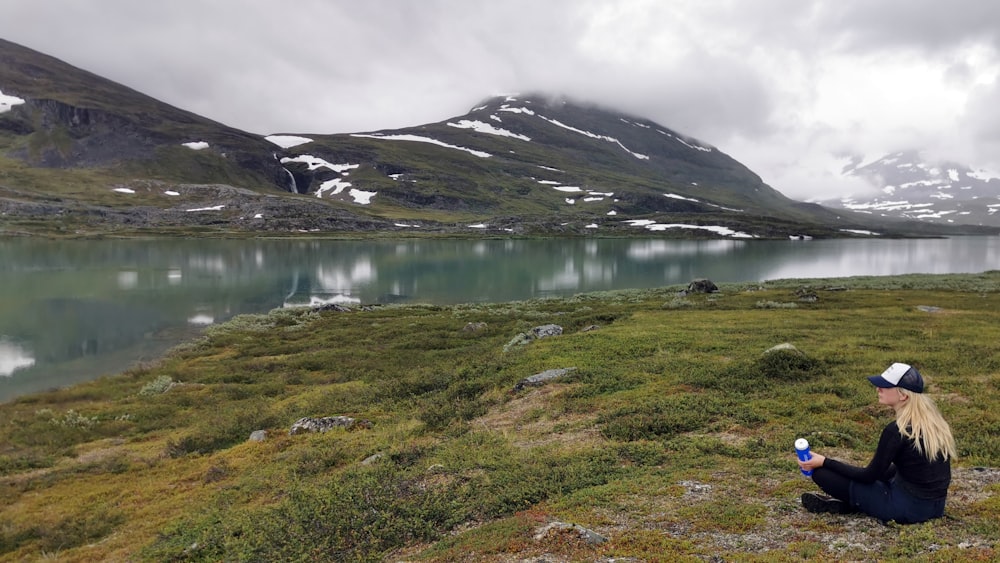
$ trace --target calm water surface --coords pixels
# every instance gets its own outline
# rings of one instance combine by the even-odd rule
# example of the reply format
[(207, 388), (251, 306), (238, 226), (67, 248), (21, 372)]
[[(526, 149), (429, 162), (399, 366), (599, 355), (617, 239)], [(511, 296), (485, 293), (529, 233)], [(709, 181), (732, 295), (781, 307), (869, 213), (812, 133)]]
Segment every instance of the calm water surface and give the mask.
[(1000, 268), (1000, 237), (961, 237), (949, 239), (893, 240), (747, 241), (597, 240), (400, 241), (396, 242), (172, 240), (134, 241), (68, 241), (0, 240), (0, 402), (33, 391), (71, 384), (122, 371), (138, 361), (149, 361), (208, 325), (224, 321), (237, 314), (265, 312), (277, 307), (329, 303), (366, 303), (411, 302), (441, 304), (519, 300), (592, 291), (683, 284), (701, 276), (719, 283), (806, 277), (980, 272)]

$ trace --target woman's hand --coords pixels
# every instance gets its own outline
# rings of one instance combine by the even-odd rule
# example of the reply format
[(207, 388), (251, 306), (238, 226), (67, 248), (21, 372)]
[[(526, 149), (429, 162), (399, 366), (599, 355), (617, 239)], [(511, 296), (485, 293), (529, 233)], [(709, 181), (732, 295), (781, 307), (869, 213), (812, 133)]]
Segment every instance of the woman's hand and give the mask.
[(806, 470), (813, 470), (823, 466), (826, 458), (822, 454), (812, 453), (811, 455), (811, 459), (804, 461), (799, 460), (798, 463), (801, 469)]

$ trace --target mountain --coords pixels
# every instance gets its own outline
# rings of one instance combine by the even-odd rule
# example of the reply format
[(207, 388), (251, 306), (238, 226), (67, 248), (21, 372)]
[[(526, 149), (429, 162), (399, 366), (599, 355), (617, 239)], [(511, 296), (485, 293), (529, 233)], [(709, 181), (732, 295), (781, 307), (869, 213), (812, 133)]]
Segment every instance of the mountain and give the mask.
[(920, 152), (911, 150), (890, 154), (866, 164), (856, 162), (843, 170), (844, 175), (864, 178), (880, 189), (876, 194), (856, 195), (834, 200), (821, 200), (816, 203), (871, 214), (876, 216), (919, 220), (949, 224), (956, 223), (978, 225), (1000, 226), (1000, 177), (958, 163), (945, 161), (927, 161)]
[(628, 221), (646, 221), (657, 225), (656, 216), (715, 221), (734, 230), (753, 224), (758, 232), (768, 229), (761, 217), (786, 226), (814, 220), (817, 212), (787, 198), (763, 183), (757, 175), (714, 147), (647, 120), (561, 98), (533, 95), (492, 97), (464, 114), (438, 123), (390, 131), (333, 135), (310, 135), (295, 145), (287, 143), (288, 151), (283, 160), (297, 191), (348, 201), (361, 194), (375, 194), (372, 199), (403, 214), (447, 210), (467, 214), (472, 218), (490, 218), (497, 227), (517, 230), (517, 225), (585, 222), (603, 227), (636, 230)]
[(874, 231), (887, 235), (948, 234), (956, 229), (922, 222), (897, 222), (791, 200), (764, 183), (758, 175), (716, 147), (645, 119), (561, 97), (538, 95), (490, 97), (462, 115), (441, 122), (400, 129), (337, 135), (292, 133), (264, 136), (242, 131), (161, 102), (142, 93), (21, 46), (0, 41), (0, 233), (66, 236), (156, 234), (247, 236), (298, 232), (420, 234), (424, 233), (633, 236), (657, 232), (657, 236), (790, 238), (862, 235)]

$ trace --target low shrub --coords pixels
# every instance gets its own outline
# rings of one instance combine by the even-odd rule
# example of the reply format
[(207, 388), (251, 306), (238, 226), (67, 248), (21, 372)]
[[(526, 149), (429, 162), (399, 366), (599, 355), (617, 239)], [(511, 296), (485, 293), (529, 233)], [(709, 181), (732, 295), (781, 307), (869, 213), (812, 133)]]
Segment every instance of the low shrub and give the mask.
[(768, 300), (757, 301), (756, 306), (759, 309), (793, 309), (798, 308), (798, 304), (793, 302), (779, 302)]
[(280, 422), (270, 410), (270, 406), (262, 399), (252, 399), (243, 401), (234, 401), (225, 404), (225, 408), (218, 408), (209, 412), (193, 427), (193, 431), (177, 439), (169, 439), (164, 450), (167, 455), (174, 458), (194, 453), (205, 454), (222, 449), (247, 440), (250, 434), (256, 430), (277, 426)]
[(52, 467), (55, 462), (55, 458), (50, 455), (43, 454), (32, 450), (28, 450), (15, 455), (4, 454), (0, 456), (0, 475), (5, 475), (33, 469)]
[(177, 559), (275, 561), (300, 560), (377, 561), (391, 550), (411, 542), (428, 541), (438, 538), (442, 531), (455, 526), (466, 513), (455, 510), (456, 491), (446, 488), (425, 488), (390, 465), (380, 464), (371, 468), (355, 470), (322, 486), (299, 484), (293, 486), (283, 501), (273, 508), (243, 511), (223, 516), (214, 513), (198, 521), (175, 525), (144, 553), (144, 557), (155, 560), (173, 560)]
[(56, 553), (97, 541), (109, 535), (126, 520), (124, 515), (120, 512), (101, 507), (96, 508), (89, 507), (53, 523), (37, 523), (27, 527), (19, 527), (8, 525), (0, 526), (0, 554), (14, 552), (30, 542), (36, 544), (42, 553)]
[(718, 407), (713, 400), (694, 394), (681, 394), (652, 399), (641, 404), (631, 405), (601, 416), (598, 421), (603, 435), (609, 439), (621, 441), (656, 440), (703, 428), (714, 417), (713, 413)]
[(164, 375), (160, 375), (153, 380), (142, 387), (138, 394), (141, 396), (149, 396), (161, 394), (167, 392), (176, 384), (171, 377)]

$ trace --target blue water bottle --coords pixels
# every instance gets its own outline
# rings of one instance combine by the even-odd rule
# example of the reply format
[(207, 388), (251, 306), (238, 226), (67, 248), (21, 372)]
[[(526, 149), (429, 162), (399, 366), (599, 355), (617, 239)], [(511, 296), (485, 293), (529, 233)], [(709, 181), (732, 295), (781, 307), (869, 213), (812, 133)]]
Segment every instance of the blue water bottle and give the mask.
[[(795, 441), (794, 446), (799, 460), (804, 461), (811, 459), (811, 456), (809, 444), (807, 440), (803, 438), (800, 438)], [(813, 470), (801, 470), (802, 474), (806, 476), (811, 476)]]

